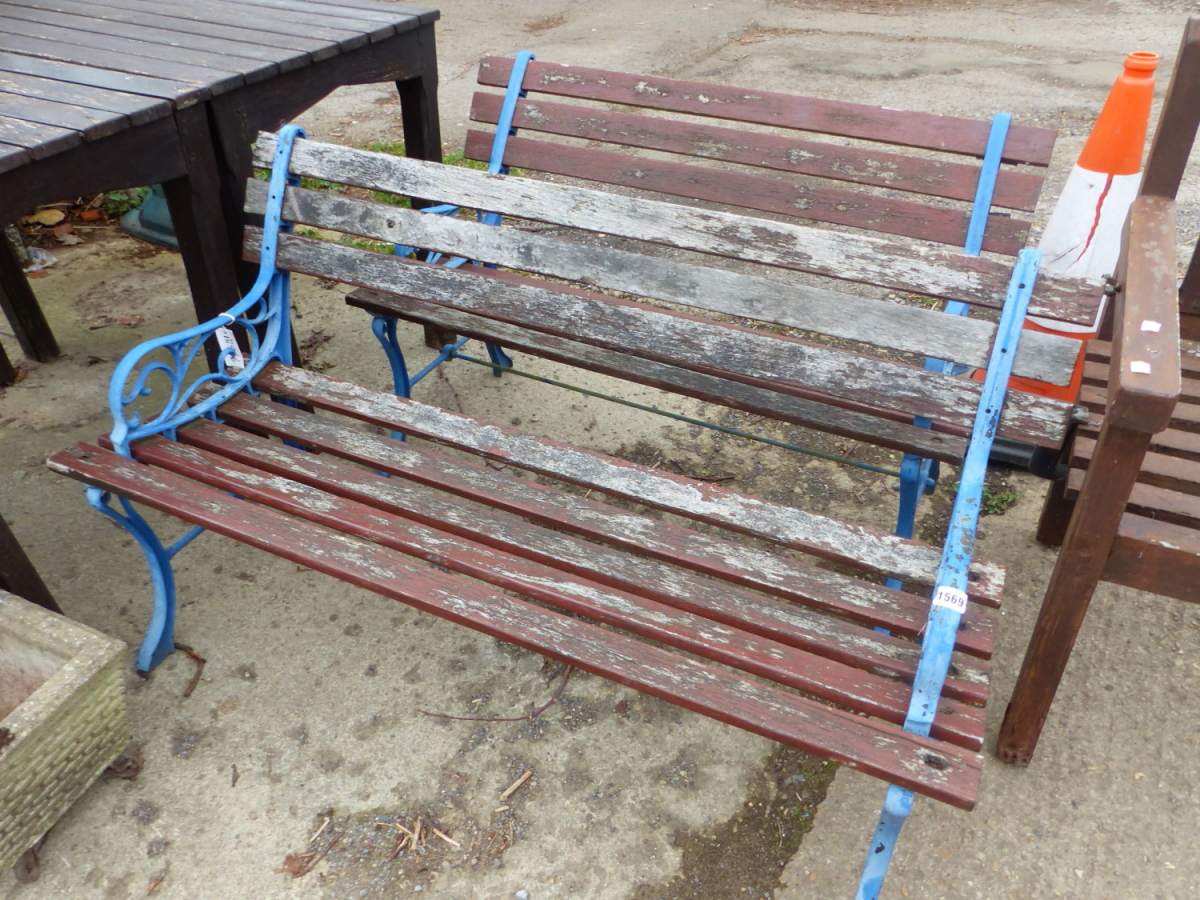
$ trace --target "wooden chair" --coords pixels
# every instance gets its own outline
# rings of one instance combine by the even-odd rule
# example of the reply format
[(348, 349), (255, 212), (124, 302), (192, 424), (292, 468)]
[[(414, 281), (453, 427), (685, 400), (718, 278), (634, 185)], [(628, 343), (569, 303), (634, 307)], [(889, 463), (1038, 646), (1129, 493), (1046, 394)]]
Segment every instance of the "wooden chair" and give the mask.
[(1088, 347), (1082, 400), (1092, 417), (1078, 429), (1065, 454), (1070, 473), (1052, 486), (1039, 526), (1038, 539), (1061, 549), (1000, 735), (997, 754), (1006, 761), (1028, 765), (1094, 591), (1101, 580), (1183, 600), (1200, 603), (1200, 360), (1179, 357), (1180, 332), (1200, 339), (1200, 252), (1194, 255), (1182, 289), (1177, 289), (1175, 199), (1200, 121), (1200, 18), (1191, 18), (1188, 24), (1137, 198), (1130, 212), (1107, 328), (1111, 340), (1094, 340)]

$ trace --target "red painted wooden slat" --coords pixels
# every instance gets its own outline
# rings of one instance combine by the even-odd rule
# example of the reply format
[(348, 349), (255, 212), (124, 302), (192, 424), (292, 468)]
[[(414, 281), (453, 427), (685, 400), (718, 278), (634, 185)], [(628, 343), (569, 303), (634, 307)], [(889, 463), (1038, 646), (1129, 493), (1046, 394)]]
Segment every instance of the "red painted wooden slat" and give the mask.
[[(266, 471), (158, 437), (134, 447), (134, 458), (258, 503), (398, 551), (594, 621), (698, 655), (871, 716), (903, 725), (911, 690), (905, 685), (711, 620), (514, 555), (498, 554), (487, 546), (435, 526), (418, 524), (377, 504), (367, 505), (347, 496), (347, 488), (359, 481), (355, 469), (260, 440), (290, 462), (293, 471), (305, 469), (325, 475), (324, 489), (296, 482), (285, 474), (271, 479)], [(940, 706), (934, 737), (978, 751), (983, 743), (983, 719), (981, 710), (945, 699)], [(364, 473), (382, 493), (391, 487), (378, 476)]]
[[(535, 61), (529, 65), (522, 85), (526, 90), (751, 123), (771, 125), (974, 156), (982, 158), (990, 128), (988, 122), (770, 92), (615, 72)], [(1057, 132), (1037, 127), (1015, 125), (1011, 127), (1005, 147), (1004, 161), (1048, 166)], [(479, 84), (505, 87), (511, 71), (512, 59), (486, 56), (480, 63)]]
[[(522, 99), (517, 104), (512, 125), (521, 130), (566, 136), (610, 144), (668, 152), (968, 202), (974, 201), (980, 169), (977, 165), (946, 160), (920, 158), (887, 151), (800, 140), (796, 136), (735, 129), (708, 124), (562, 104), (544, 100)], [(992, 205), (1010, 209), (1034, 211), (1044, 178), (1031, 172), (1000, 169), (995, 186)], [(503, 100), (502, 95), (477, 92), (470, 113), (471, 120), (496, 125)]]
[[(638, 157), (612, 151), (569, 146), (511, 136), (506, 145), (504, 161), (511, 166), (687, 198), (913, 238), (955, 246), (964, 245), (969, 215), (962, 209), (938, 208), (907, 200), (894, 200), (841, 188), (804, 186), (793, 180)], [(1029, 223), (1002, 215), (990, 215), (982, 249), (1013, 256), (1023, 248)], [(490, 155), (492, 136), (472, 129), (467, 136), (465, 155), (470, 159), (487, 160)]]
[[(221, 406), (222, 419), (240, 427), (280, 437), (526, 518), (533, 522), (672, 563), (733, 583), (842, 616), (870, 627), (885, 627), (903, 637), (916, 638), (927, 617), (927, 600), (707, 535), (664, 521), (655, 521), (652, 528), (645, 528), (645, 519), (590, 499), (529, 480), (511, 478), (488, 467), (411, 444), (368, 435), (330, 418), (311, 416), (285, 406), (239, 395)], [(995, 621), (984, 609), (971, 605), (956, 639), (959, 650), (986, 658), (991, 655)], [(982, 582), (971, 586), (997, 604), (1000, 599), (993, 586)]]
[(161, 470), (134, 463), (106, 451), (83, 445), (56, 455), (49, 462), (55, 470), (224, 535), (490, 635), (511, 642), (763, 736), (824, 757), (966, 810), (974, 806), (982, 765), (979, 755), (856, 715), (829, 708), (789, 692), (553, 612), (463, 578), (405, 561), (400, 554), (226, 495)]

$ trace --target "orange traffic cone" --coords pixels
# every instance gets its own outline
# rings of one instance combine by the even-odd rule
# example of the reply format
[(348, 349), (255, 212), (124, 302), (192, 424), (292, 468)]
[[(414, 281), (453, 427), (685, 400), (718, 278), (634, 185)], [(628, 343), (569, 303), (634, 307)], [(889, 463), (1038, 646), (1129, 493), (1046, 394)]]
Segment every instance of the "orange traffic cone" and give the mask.
[[(1044, 270), (1083, 277), (1100, 277), (1115, 272), (1124, 221), (1140, 184), (1142, 158), (1155, 83), (1153, 74), (1160, 61), (1155, 53), (1136, 52), (1126, 56), (1123, 72), (1116, 80), (1075, 166), (1070, 174), (1039, 243)], [(1082, 346), (1071, 384), (1065, 388), (1014, 376), (1010, 381), (1011, 388), (1072, 401), (1078, 397), (1083, 371), (1084, 351)], [(1104, 308), (1099, 309), (1096, 321), (1088, 325), (1076, 325), (1032, 317), (1026, 319), (1026, 328), (1064, 334), (1085, 342), (1094, 337)]]

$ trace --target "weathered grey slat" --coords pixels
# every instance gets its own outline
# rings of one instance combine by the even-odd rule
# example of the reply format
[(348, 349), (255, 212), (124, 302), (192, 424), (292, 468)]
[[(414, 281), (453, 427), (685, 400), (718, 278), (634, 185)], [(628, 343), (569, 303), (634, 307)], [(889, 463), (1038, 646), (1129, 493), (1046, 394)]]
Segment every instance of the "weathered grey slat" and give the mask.
[[(280, 237), (278, 261), (284, 268), (380, 290), (411, 295), (556, 334), (699, 371), (867, 410), (890, 410), (910, 416), (924, 416), (953, 428), (970, 429), (982, 389), (978, 383), (757, 331), (673, 314), (623, 301), (518, 284), (496, 284), (495, 280), (440, 267), (414, 265), (397, 257), (283, 233)], [(1013, 392), (1001, 417), (1001, 432), (1007, 437), (1049, 446), (1061, 444), (1072, 406), (1061, 401)], [(247, 229), (247, 237), (256, 241), (258, 232)]]
[[(367, 188), (423, 198), (698, 251), (992, 307), (1002, 307), (1011, 271), (1010, 265), (936, 248), (932, 245), (772, 221), (581, 188), (498, 175), (308, 141), (296, 141), (292, 157), (291, 172)], [(1029, 308), (1032, 314), (1087, 324), (1093, 323), (1103, 289), (1099, 280), (1084, 280), (1042, 273)], [(270, 166), (275, 143), (273, 135), (262, 133), (255, 149), (255, 165)]]
[[(292, 367), (271, 365), (255, 381), (255, 386), (272, 394), (307, 400), (319, 408), (335, 410), (393, 430), (399, 430), (616, 496), (693, 519), (710, 522), (826, 558), (865, 567), (909, 581), (932, 585), (940, 562), (940, 552), (928, 546), (858, 526), (850, 525), (780, 504), (756, 499), (716, 486), (621, 461), (402, 398), (394, 397)], [(1002, 569), (977, 559), (971, 566), (972, 574), (999, 583), (1003, 579)]]
[[(996, 328), (992, 323), (803, 285), (784, 284), (764, 278), (601, 247), (596, 247), (446, 216), (433, 215), (294, 187), (285, 194), (284, 216), (291, 221), (445, 253), (721, 313), (773, 323), (973, 366), (986, 366)], [(1032, 331), (1022, 336), (1015, 362), (1015, 374), (1059, 385), (1069, 384), (1080, 347), (1077, 340)], [(247, 184), (246, 209), (259, 215), (265, 210), (267, 184), (254, 178)]]
[[(271, 435), (410, 480), (509, 512), (532, 522), (645, 555), (802, 604), (812, 604), (818, 595), (837, 597), (837, 606), (824, 608), (858, 622), (874, 622), (880, 614), (893, 619), (893, 633), (914, 638), (920, 631), (902, 623), (913, 615), (900, 607), (909, 595), (767, 551), (619, 509), (582, 494), (572, 493), (529, 479), (515, 479), (484, 464), (362, 431), (331, 417), (310, 415), (280, 404), (241, 394), (222, 405), (222, 418), (240, 427)], [(1004, 583), (983, 578), (969, 583), (968, 593), (982, 605), (999, 607)], [(972, 638), (976, 609), (970, 606), (957, 636), (959, 646), (987, 657), (991, 652)]]
[[(570, 365), (633, 381), (714, 403), (884, 447), (956, 464), (965, 456), (967, 440), (962, 436), (933, 431), (902, 422), (845, 409), (597, 347), (396, 294), (360, 289), (350, 293), (346, 301), (371, 313), (426, 324), (434, 324), (445, 331), (468, 336)], [(479, 274), (490, 275), (495, 271), (485, 269)]]

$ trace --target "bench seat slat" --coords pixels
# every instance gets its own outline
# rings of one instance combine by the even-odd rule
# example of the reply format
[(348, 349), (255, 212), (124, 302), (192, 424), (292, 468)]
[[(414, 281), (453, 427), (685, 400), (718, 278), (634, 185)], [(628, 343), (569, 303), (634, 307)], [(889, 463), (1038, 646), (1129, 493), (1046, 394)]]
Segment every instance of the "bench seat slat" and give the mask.
[[(365, 434), (331, 418), (300, 413), (280, 404), (239, 396), (221, 406), (222, 419), (251, 431), (269, 434), (524, 518), (532, 522), (703, 573), (714, 578), (838, 615), (871, 628), (882, 627), (905, 638), (917, 638), (927, 617), (928, 601), (911, 595), (757, 549), (699, 533), (661, 519), (648, 528), (646, 517), (624, 512), (604, 503), (526, 479), (514, 479), (483, 465), (442, 454), (414, 444)], [(980, 657), (990, 657), (994, 639), (995, 619), (972, 603), (957, 634), (957, 649)], [(880, 657), (915, 666), (916, 658), (910, 645), (872, 632)], [(982, 580), (971, 586), (987, 605), (998, 606), (1000, 585)], [(983, 683), (969, 659), (956, 661), (963, 678), (974, 684)], [(183, 432), (188, 441), (195, 432)]]
[[(1200, 495), (1200, 462), (1150, 451), (1145, 456), (1138, 475), (1138, 482), (1186, 494)], [(1071, 466), (1080, 469), (1086, 469), (1091, 461), (1097, 441), (1080, 435), (1072, 443)]]
[[(892, 411), (908, 416), (923, 415), (950, 428), (970, 429), (981, 389), (977, 382), (806, 343), (793, 339), (660, 310), (598, 295), (564, 294), (545, 287), (505, 284), (459, 271), (410, 263), (397, 257), (293, 235), (280, 234), (278, 261), (289, 270), (332, 278), (350, 284), (414, 296), (555, 334), (715, 375), (871, 412)], [(1001, 417), (1001, 433), (1009, 438), (1057, 447), (1065, 432), (1071, 404), (1030, 394), (1011, 394)]]
[[(384, 395), (306, 371), (272, 364), (253, 380), (257, 390), (311, 403), (316, 407), (462, 449), (546, 475), (686, 517), (766, 539), (802, 551), (926, 585), (933, 582), (941, 557), (935, 548), (857, 526), (848, 525), (790, 507), (741, 495), (729, 490), (592, 453), (398, 397)], [(972, 577), (1000, 583), (1004, 577), (999, 567), (976, 560), (971, 567)]]
[(167, 472), (138, 464), (94, 447), (59, 453), (49, 463), (55, 470), (211, 530), (480, 631), (791, 746), (822, 756), (967, 810), (974, 804), (982, 763), (977, 753), (909, 734), (896, 727), (823, 706), (799, 695), (546, 609), (472, 581), (408, 560), (396, 552), (226, 495)]
[[(905, 241), (864, 234), (847, 234), (807, 225), (772, 221), (564, 185), (496, 175), (298, 139), (294, 145), (290, 172), (361, 187), (599, 232), (697, 251), (1000, 309), (1003, 303), (1011, 271), (1009, 264)], [(1091, 325), (1103, 293), (1100, 280), (1085, 280), (1042, 272), (1030, 305), (1030, 314)], [(254, 165), (269, 167), (274, 151), (275, 137), (263, 133), (254, 147)]]
[[(1180, 401), (1175, 405), (1170, 423), (1172, 429), (1194, 433), (1200, 433), (1200, 403), (1191, 403)], [(1098, 416), (1102, 416), (1105, 412), (1107, 400), (1107, 392), (1105, 388), (1101, 388), (1094, 385), (1084, 384), (1081, 389), (1079, 403)]]
[[(327, 476), (321, 488), (277, 472), (272, 473), (211, 453), (159, 438), (135, 447), (134, 458), (241, 497), (373, 542), (574, 614), (689, 652), (895, 724), (903, 724), (911, 689), (906, 685), (749, 632), (734, 623), (721, 623), (633, 591), (616, 589), (518, 554), (499, 553), (484, 544), (402, 515), (409, 508), (421, 518), (439, 523), (438, 509), (407, 505), (414, 498), (420, 503), (430, 498), (406, 496), (398, 509), (381, 501), (367, 505), (347, 494), (397, 494), (381, 477), (259, 441), (295, 467)], [(977, 751), (983, 744), (982, 710), (947, 699), (939, 710), (940, 731), (933, 736)], [(484, 521), (503, 529), (509, 526), (501, 517)], [(591, 552), (588, 547), (577, 542), (576, 551)]]
[[(988, 122), (763, 91), (751, 91), (722, 85), (684, 81), (533, 61), (528, 67), (521, 87), (529, 91), (790, 128), (981, 157), (985, 150), (989, 129)], [(1004, 161), (1048, 166), (1057, 132), (1038, 127), (1013, 125), (1004, 148)], [(480, 61), (479, 84), (501, 87), (507, 86), (513, 59), (486, 57)]]
[[(972, 366), (986, 366), (996, 327), (990, 322), (798, 284), (783, 284), (772, 279), (533, 234), (510, 228), (495, 228), (455, 218), (429, 215), (365, 201), (351, 203), (337, 195), (297, 188), (286, 191), (283, 215), (287, 220), (393, 243), (399, 243), (558, 278), (567, 278), (597, 287), (781, 325)], [(1023, 335), (1013, 367), (1017, 375), (1061, 385), (1069, 384), (1079, 352), (1078, 340), (1032, 331)], [(246, 210), (259, 215), (265, 209), (267, 186), (255, 180), (247, 185)]]
[[(1200, 462), (1200, 433), (1169, 428), (1151, 436), (1149, 450), (1168, 456), (1173, 456)], [(1089, 422), (1079, 427), (1075, 434), (1096, 440), (1099, 433), (1099, 427)]]
[(1165, 521), (1157, 521), (1127, 512), (1121, 518), (1116, 539), (1104, 571), (1104, 580), (1180, 600), (1200, 604), (1200, 594), (1195, 587), (1200, 581), (1200, 530)]
[(966, 439), (960, 436), (916, 427), (906, 422), (870, 415), (677, 367), (577, 342), (406, 296), (358, 288), (347, 296), (347, 302), (374, 315), (393, 317), (423, 324), (432, 324), (447, 332), (473, 337), (551, 360), (787, 422), (897, 450), (958, 464), (966, 453)]
[[(812, 220), (961, 247), (966, 239), (969, 214), (961, 209), (934, 207), (913, 200), (888, 198), (844, 188), (804, 183), (771, 175), (711, 169), (679, 162), (635, 157), (609, 150), (559, 145), (521, 137), (510, 137), (505, 146), (505, 164), (561, 176), (581, 178), (673, 196)], [(982, 245), (986, 251), (1015, 256), (1023, 246), (1030, 225), (1028, 221), (990, 213)], [(468, 131), (465, 147), (466, 158), (488, 160), (493, 137), (485, 132)]]
[[(1200, 530), (1200, 497), (1166, 488), (1138, 482), (1133, 487), (1126, 508), (1129, 512), (1146, 518), (1170, 522), (1185, 527)], [(1082, 487), (1085, 470), (1074, 468), (1069, 471), (1067, 481), (1067, 498), (1074, 500)]]
[[(974, 201), (980, 166), (966, 163), (914, 157), (873, 148), (860, 148), (800, 139), (792, 135), (747, 131), (707, 124), (578, 106), (525, 97), (517, 102), (512, 125), (518, 129), (739, 164), (968, 202)], [(1031, 172), (1001, 168), (997, 175), (992, 204), (1003, 208), (1034, 211), (1044, 178)], [(503, 100), (500, 94), (476, 92), (470, 113), (471, 120), (496, 125)], [(471, 156), (469, 135), (467, 155)]]

